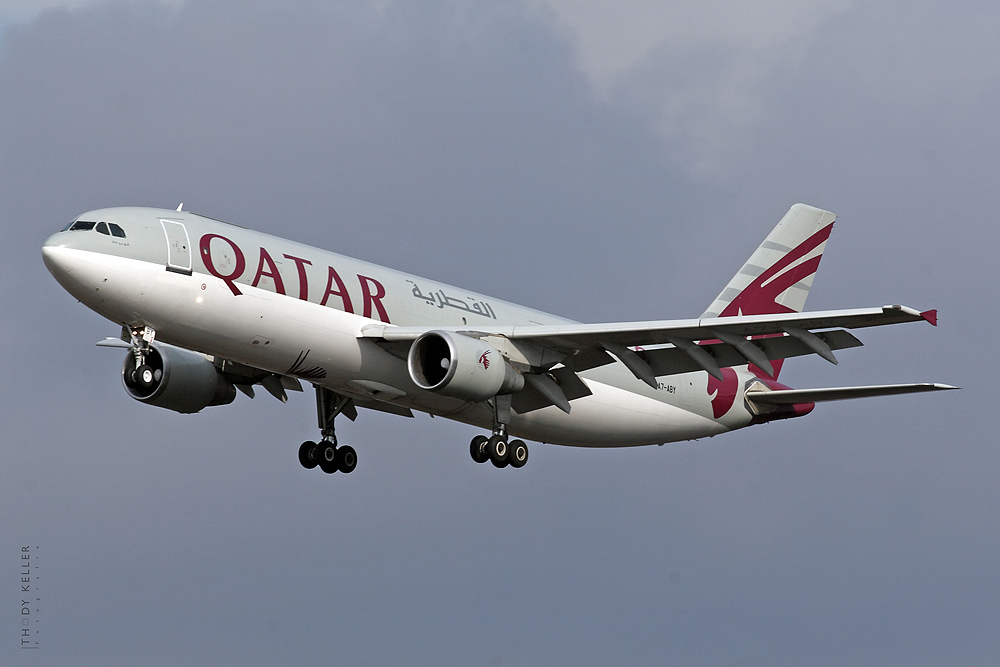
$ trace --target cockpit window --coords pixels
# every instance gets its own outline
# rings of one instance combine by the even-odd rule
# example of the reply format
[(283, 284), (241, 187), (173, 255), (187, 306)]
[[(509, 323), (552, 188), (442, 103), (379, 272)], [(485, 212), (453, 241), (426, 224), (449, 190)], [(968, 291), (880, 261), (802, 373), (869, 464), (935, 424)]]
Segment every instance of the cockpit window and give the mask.
[(115, 223), (108, 223), (104, 221), (97, 222), (91, 221), (78, 220), (69, 224), (63, 231), (86, 231), (95, 230), (99, 233), (119, 238), (126, 238), (125, 232), (121, 226)]

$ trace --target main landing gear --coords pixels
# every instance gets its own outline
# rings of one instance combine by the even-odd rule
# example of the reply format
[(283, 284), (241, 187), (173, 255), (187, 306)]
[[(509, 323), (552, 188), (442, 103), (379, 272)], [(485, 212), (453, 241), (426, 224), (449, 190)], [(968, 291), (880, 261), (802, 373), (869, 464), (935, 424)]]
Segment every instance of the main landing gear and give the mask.
[[(337, 472), (350, 473), (356, 468), (358, 459), (354, 448), (346, 445), (338, 446), (333, 422), (338, 415), (343, 414), (353, 421), (357, 416), (357, 411), (352, 399), (322, 387), (314, 385), (316, 391), (318, 423), (322, 437), (321, 442), (304, 441), (298, 449), (298, 460), (305, 469), (319, 468), (328, 475)], [(507, 425), (510, 415), (510, 395), (494, 397), (494, 419), (492, 436), (478, 435), (470, 443), (470, 454), (477, 463), (492, 462), (496, 468), (512, 467), (521, 468), (526, 464), (528, 457), (528, 446), (521, 440), (508, 440)]]
[(336, 472), (351, 473), (357, 465), (357, 454), (353, 447), (346, 445), (338, 447), (335, 440), (323, 440), (318, 443), (310, 441), (303, 442), (299, 449), (298, 456), (300, 464), (307, 469), (319, 467), (324, 473), (331, 474)]
[(473, 460), (477, 463), (484, 463), (488, 460), (497, 468), (511, 467), (520, 468), (526, 464), (528, 457), (528, 447), (523, 441), (517, 439), (508, 441), (507, 428), (510, 412), (510, 395), (494, 397), (494, 414), (493, 435), (489, 437), (483, 435), (479, 435), (473, 438), (470, 444), (470, 453)]
[(353, 421), (358, 415), (352, 400), (316, 385), (317, 409), (319, 426), (321, 430), (322, 440), (318, 443), (310, 441), (303, 442), (298, 451), (299, 462), (306, 469), (320, 468), (325, 473), (332, 474), (338, 471), (345, 473), (351, 473), (357, 466), (357, 454), (353, 447), (346, 445), (338, 446), (334, 426), (334, 419), (342, 413)]
[(503, 468), (509, 466), (516, 468), (522, 468), (528, 460), (528, 447), (523, 441), (516, 439), (508, 442), (506, 436), (502, 434), (495, 434), (490, 437), (479, 435), (473, 438), (470, 444), (470, 452), (473, 459), (476, 463), (484, 463), (489, 460), (496, 468)]

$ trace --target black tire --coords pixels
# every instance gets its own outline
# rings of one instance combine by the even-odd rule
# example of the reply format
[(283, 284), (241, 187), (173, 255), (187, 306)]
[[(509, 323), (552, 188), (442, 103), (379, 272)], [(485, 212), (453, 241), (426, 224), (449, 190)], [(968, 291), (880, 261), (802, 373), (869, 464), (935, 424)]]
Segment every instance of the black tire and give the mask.
[(478, 435), (472, 439), (470, 446), (470, 453), (473, 460), (477, 463), (484, 463), (490, 459), (485, 447), (489, 439), (483, 435)]
[(351, 472), (356, 468), (358, 460), (356, 452), (353, 447), (344, 445), (337, 448), (336, 460), (337, 466), (340, 472), (347, 474)]
[(520, 440), (514, 440), (509, 443), (508, 461), (511, 466), (515, 468), (520, 468), (524, 466), (528, 458), (528, 449), (526, 444)]
[(488, 439), (485, 449), (492, 463), (498, 468), (506, 466), (509, 451), (509, 447), (505, 438), (498, 435), (494, 435)]
[(337, 472), (337, 449), (331, 441), (323, 441), (318, 443), (314, 453), (313, 458), (317, 461), (319, 466), (325, 473), (330, 474)]
[(299, 462), (305, 469), (314, 469), (318, 464), (318, 460), (312, 457), (317, 443), (310, 441), (304, 441), (300, 447), (298, 453)]
[(150, 389), (155, 385), (156, 379), (152, 367), (147, 364), (141, 364), (133, 373), (133, 380), (136, 384), (138, 386), (144, 389)]

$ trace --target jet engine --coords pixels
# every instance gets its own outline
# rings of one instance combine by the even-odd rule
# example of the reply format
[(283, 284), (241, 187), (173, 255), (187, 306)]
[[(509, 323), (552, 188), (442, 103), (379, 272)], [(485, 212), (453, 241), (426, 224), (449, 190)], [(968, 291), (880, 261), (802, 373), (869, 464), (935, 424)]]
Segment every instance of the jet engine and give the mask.
[(446, 331), (430, 331), (417, 338), (411, 346), (408, 356), (408, 368), (411, 379), (420, 388), (472, 402), (480, 402), (501, 394), (515, 393), (525, 386), (523, 376), (508, 363), (497, 349), (478, 339)]
[(130, 352), (123, 363), (122, 379), (126, 392), (133, 398), (145, 403), (182, 413), (197, 413), (205, 407), (228, 404), (234, 401), (236, 394), (236, 387), (218, 372), (212, 361), (202, 355), (177, 347), (154, 341), (146, 355), (145, 364), (139, 369), (146, 377), (140, 377), (137, 372), (135, 356)]

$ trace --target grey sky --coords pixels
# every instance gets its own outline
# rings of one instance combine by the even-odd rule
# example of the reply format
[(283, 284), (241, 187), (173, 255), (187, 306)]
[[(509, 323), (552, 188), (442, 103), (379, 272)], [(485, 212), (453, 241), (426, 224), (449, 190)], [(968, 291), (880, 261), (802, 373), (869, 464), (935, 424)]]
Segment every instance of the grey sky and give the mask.
[[(0, 573), (0, 661), (4, 664), (378, 664), (979, 665), (1000, 652), (1000, 544), (996, 393), (997, 288), (1000, 60), (993, 34), (999, 10), (980, 3), (769, 3), (750, 13), (739, 3), (707, 3), (696, 12), (660, 3), (628, 3), (612, 15), (599, 3), (438, 3), (188, 0), (182, 3), (4, 3), (0, 17), (0, 198), (7, 241), (0, 246), (3, 362), (0, 549), (11, 565)], [(82, 210), (124, 204), (174, 207), (182, 201), (192, 210), (586, 321), (686, 317), (700, 313), (786, 209), (799, 200), (840, 214), (808, 305), (812, 309), (902, 304), (941, 310), (940, 327), (911, 325), (861, 333), (866, 347), (842, 353), (837, 368), (817, 359), (786, 363), (781, 380), (800, 387), (941, 380), (964, 391), (822, 405), (811, 415), (691, 443), (610, 452), (534, 445), (526, 469), (499, 471), (471, 463), (466, 446), (475, 429), (424, 416), (411, 420), (365, 413), (337, 433), (359, 451), (360, 465), (350, 477), (309, 474), (294, 459), (298, 442), (316, 437), (312, 395), (296, 395), (284, 406), (265, 395), (184, 417), (129, 400), (119, 384), (120, 354), (92, 345), (116, 330), (63, 292), (40, 263), (41, 240)], [(44, 561), (43, 649), (17, 651), (16, 551), (37, 543)]]

